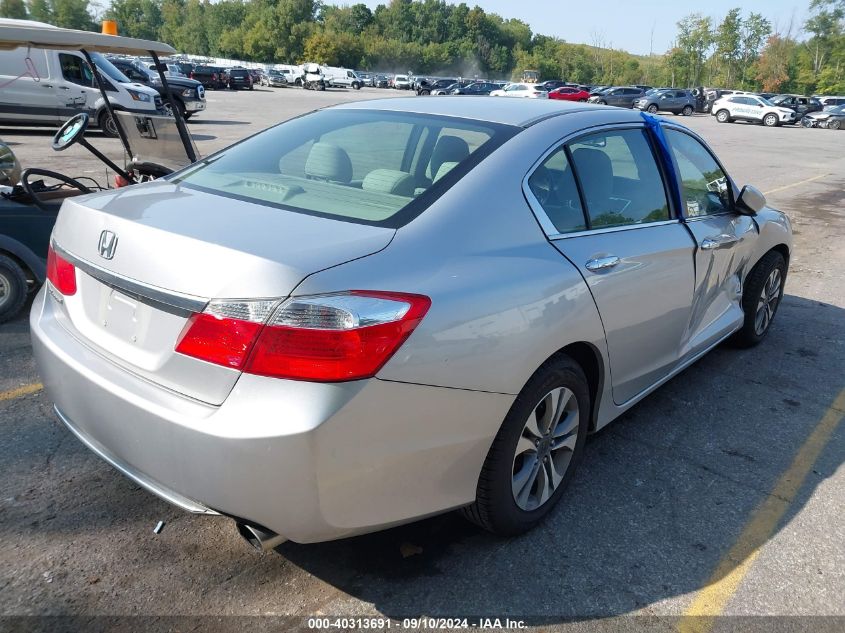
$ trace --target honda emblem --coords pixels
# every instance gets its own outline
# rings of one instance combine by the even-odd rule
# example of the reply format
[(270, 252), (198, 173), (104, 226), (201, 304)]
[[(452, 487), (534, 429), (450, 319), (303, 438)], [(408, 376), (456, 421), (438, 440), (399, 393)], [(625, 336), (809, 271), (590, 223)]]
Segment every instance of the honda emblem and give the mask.
[(98, 249), (100, 256), (110, 261), (114, 256), (118, 240), (116, 234), (107, 230), (103, 230), (100, 235)]

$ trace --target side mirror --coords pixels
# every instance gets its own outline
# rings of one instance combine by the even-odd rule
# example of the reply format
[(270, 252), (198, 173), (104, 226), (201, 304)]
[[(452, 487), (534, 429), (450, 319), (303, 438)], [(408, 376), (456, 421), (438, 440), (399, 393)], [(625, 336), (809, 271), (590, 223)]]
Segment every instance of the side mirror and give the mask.
[(21, 166), (10, 147), (4, 143), (0, 141), (0, 186), (13, 186), (19, 184), (21, 173)]
[(754, 187), (750, 185), (744, 185), (737, 200), (737, 204), (741, 213), (746, 213), (750, 215), (754, 215), (763, 209), (766, 205), (766, 200), (764, 194)]

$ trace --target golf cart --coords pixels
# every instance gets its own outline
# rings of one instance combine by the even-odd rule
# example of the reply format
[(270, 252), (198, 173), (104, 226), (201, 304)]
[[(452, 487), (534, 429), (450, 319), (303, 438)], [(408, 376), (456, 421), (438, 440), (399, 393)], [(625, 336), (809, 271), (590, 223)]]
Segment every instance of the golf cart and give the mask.
[[(174, 48), (162, 43), (132, 38), (59, 28), (32, 22), (7, 20), (0, 23), (0, 52), (27, 46), (27, 57), (32, 49), (75, 51), (81, 52), (95, 80), (124, 150), (123, 167), (105, 155), (84, 138), (91, 114), (83, 110), (66, 121), (52, 138), (51, 149), (61, 152), (76, 144), (84, 147), (114, 172), (114, 183), (100, 183), (89, 177), (75, 176), (33, 167), (21, 169), (11, 148), (0, 141), (0, 323), (12, 318), (25, 304), (27, 294), (40, 286), (46, 279), (48, 243), (59, 209), (64, 199), (109, 188), (126, 186), (163, 177), (196, 161), (198, 154), (179, 108), (173, 107), (170, 114), (133, 111), (115, 107), (108, 95), (109, 78), (101, 75), (90, 53), (113, 53), (153, 57), (166, 98), (171, 104), (175, 104), (166, 75), (162, 72), (158, 54), (175, 54)], [(36, 81), (43, 79), (32, 73), (33, 64), (29, 61), (21, 71), (20, 79), (27, 76)]]

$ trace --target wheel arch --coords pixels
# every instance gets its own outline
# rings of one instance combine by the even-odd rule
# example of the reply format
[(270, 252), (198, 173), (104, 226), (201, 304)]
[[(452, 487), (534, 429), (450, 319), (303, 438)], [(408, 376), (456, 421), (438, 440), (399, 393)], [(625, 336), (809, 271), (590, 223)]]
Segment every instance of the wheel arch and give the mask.
[(0, 235), (0, 255), (5, 255), (17, 263), (23, 270), (26, 276), (33, 279), (38, 283), (43, 283), (46, 278), (46, 260), (41, 260), (33, 251), (23, 244), (7, 236)]
[(541, 367), (558, 359), (565, 356), (576, 362), (581, 368), (587, 380), (590, 397), (590, 425), (589, 432), (596, 431), (598, 414), (601, 397), (604, 389), (606, 372), (604, 360), (600, 351), (591, 343), (583, 341), (577, 341), (566, 345), (547, 358), (541, 365)]

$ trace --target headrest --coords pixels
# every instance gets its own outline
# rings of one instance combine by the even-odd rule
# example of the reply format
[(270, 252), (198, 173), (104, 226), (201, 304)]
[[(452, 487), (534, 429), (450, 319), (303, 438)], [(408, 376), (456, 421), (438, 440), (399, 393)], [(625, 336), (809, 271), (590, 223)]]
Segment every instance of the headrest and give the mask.
[(452, 170), (459, 163), (451, 161), (449, 161), (441, 164), (441, 165), (434, 177), (432, 182), (436, 182), (439, 180)]
[(330, 143), (316, 142), (312, 146), (305, 164), (305, 176), (340, 183), (347, 184), (351, 181), (353, 172), (351, 162), (347, 153), (339, 147)]
[(367, 174), (362, 183), (362, 190), (379, 192), (408, 197), (412, 197), (414, 194), (415, 184), (414, 179), (409, 173), (401, 171), (388, 169), (375, 169)]
[(434, 148), (430, 162), (430, 173), (432, 177), (436, 175), (443, 163), (448, 162), (460, 163), (470, 155), (468, 143), (463, 139), (455, 136), (446, 135), (439, 138)]

